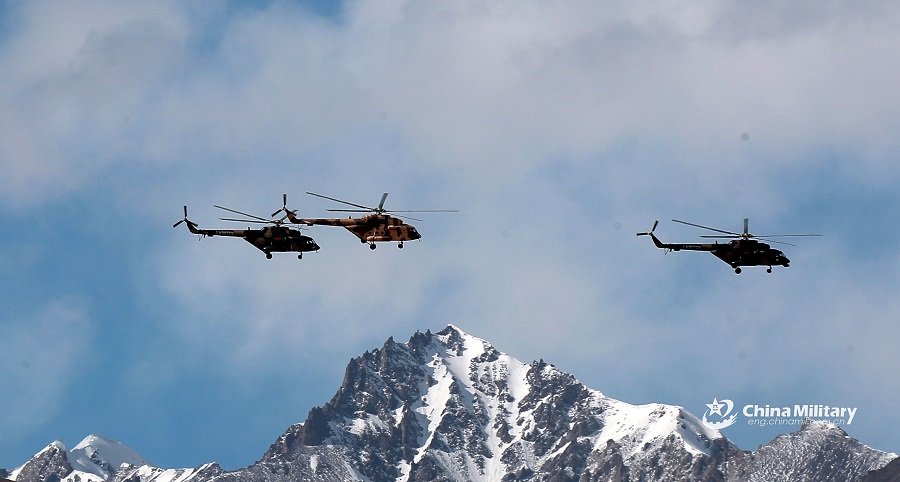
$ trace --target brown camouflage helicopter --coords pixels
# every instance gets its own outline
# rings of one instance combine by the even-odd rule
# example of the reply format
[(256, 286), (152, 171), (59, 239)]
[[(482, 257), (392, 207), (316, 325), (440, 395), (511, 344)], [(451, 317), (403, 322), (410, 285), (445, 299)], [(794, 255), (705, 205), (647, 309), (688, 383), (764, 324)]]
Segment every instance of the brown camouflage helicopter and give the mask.
[(672, 219), (675, 222), (705, 229), (724, 234), (715, 236), (711, 235), (700, 236), (704, 238), (719, 238), (734, 239), (728, 243), (721, 244), (717, 242), (712, 244), (678, 244), (662, 243), (654, 234), (658, 221), (654, 222), (652, 229), (648, 232), (637, 233), (637, 236), (650, 236), (657, 247), (669, 251), (691, 250), (698, 251), (709, 251), (715, 256), (731, 266), (737, 275), (741, 273), (741, 266), (767, 266), (767, 272), (771, 274), (773, 265), (789, 266), (790, 261), (781, 250), (771, 248), (769, 244), (757, 241), (757, 239), (764, 239), (770, 242), (794, 246), (793, 244), (768, 239), (774, 237), (793, 237), (822, 236), (818, 234), (790, 234), (768, 235), (753, 235), (748, 232), (748, 219), (745, 217), (743, 233), (737, 233)]
[(258, 229), (199, 229), (197, 224), (187, 219), (187, 206), (184, 206), (184, 218), (173, 225), (175, 227), (184, 222), (189, 231), (202, 237), (225, 236), (242, 238), (246, 241), (265, 253), (267, 259), (272, 259), (272, 252), (298, 252), (298, 259), (302, 259), (303, 252), (316, 251), (320, 248), (311, 237), (303, 235), (298, 229), (283, 226), (284, 218), (271, 220), (252, 215), (221, 206), (215, 205), (214, 207), (253, 219), (241, 219), (219, 218), (226, 221), (272, 224)]
[(388, 193), (384, 193), (377, 207), (371, 207), (353, 203), (310, 192), (306, 193), (310, 195), (349, 205), (357, 209), (327, 209), (333, 212), (370, 212), (362, 217), (334, 218), (298, 218), (295, 211), (287, 210), (286, 203), (286, 194), (283, 195), (284, 203), (283, 207), (272, 215), (274, 216), (283, 211), (290, 222), (298, 224), (340, 226), (345, 228), (352, 233), (363, 243), (368, 243), (371, 250), (376, 249), (376, 242), (398, 242), (398, 248), (403, 248), (404, 242), (420, 239), (421, 236), (413, 225), (404, 222), (401, 218), (418, 221), (422, 220), (406, 216), (391, 217), (390, 213), (458, 212), (454, 210), (410, 210), (390, 211), (383, 208)]

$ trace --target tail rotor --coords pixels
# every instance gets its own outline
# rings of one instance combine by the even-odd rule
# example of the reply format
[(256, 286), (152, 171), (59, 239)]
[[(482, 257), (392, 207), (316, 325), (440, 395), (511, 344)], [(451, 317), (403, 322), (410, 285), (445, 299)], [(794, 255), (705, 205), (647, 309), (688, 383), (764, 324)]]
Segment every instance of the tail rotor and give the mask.
[(654, 232), (658, 224), (658, 220), (656, 220), (653, 225), (650, 231), (644, 232), (636, 233), (637, 236), (649, 236), (652, 240), (655, 246), (662, 249), (666, 249), (666, 253), (674, 248), (670, 245), (668, 245), (662, 242), (655, 236)]
[(644, 232), (636, 233), (637, 236), (653, 236), (653, 234), (658, 224), (658, 220), (656, 220), (653, 225), (653, 226), (649, 232)]
[(283, 212), (286, 216), (280, 219), (282, 220), (286, 218), (288, 214), (296, 215), (297, 211), (295, 210), (288, 210), (286, 207), (287, 198), (287, 194), (283, 192), (283, 207), (276, 211), (270, 216), (274, 217)]
[(184, 212), (184, 218), (174, 224), (173, 225), (173, 229), (174, 228), (183, 223), (186, 223), (189, 227), (193, 227), (196, 228), (197, 224), (189, 220), (187, 216), (187, 205), (183, 206)]

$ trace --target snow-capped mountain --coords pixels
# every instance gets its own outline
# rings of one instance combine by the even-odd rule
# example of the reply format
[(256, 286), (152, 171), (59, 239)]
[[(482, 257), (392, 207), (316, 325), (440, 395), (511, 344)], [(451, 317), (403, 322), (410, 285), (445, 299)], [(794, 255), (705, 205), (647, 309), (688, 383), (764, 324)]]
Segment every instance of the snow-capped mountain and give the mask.
[[(861, 444), (850, 437), (836, 425), (822, 421), (806, 421), (798, 432), (781, 435), (754, 452), (747, 462), (745, 469), (748, 476), (746, 480), (757, 482), (778, 480), (855, 480), (872, 469), (883, 467), (897, 456), (873, 450)], [(825, 446), (829, 450), (821, 450)]]
[(227, 473), (215, 464), (180, 470), (154, 468), (138, 455), (113, 441), (91, 436), (70, 452), (57, 441), (10, 475), (17, 482), (45, 480), (133, 482), (278, 481), (521, 481), (833, 481), (853, 481), (888, 464), (896, 456), (865, 447), (835, 426), (820, 422), (807, 422), (799, 432), (780, 436), (754, 453), (741, 451), (717, 431), (706, 428), (697, 418), (680, 407), (659, 404), (633, 405), (607, 397), (543, 361), (525, 364), (451, 325), (438, 333), (415, 333), (406, 344), (389, 339), (383, 346), (351, 360), (339, 390), (329, 402), (310, 411), (306, 420), (287, 429), (255, 465)]
[(106, 478), (123, 464), (127, 464), (136, 466), (149, 465), (147, 461), (136, 452), (116, 441), (97, 435), (91, 435), (86, 438), (69, 452), (68, 460), (74, 470)]
[[(705, 429), (697, 418), (678, 407), (654, 404), (635, 406), (606, 397), (543, 361), (526, 364), (497, 351), (491, 345), (452, 326), (437, 334), (417, 333), (404, 345), (389, 339), (380, 350), (370, 351), (350, 362), (339, 392), (324, 407), (313, 409), (306, 422), (290, 428), (267, 452), (260, 464), (283, 468), (283, 473), (294, 473), (303, 467), (311, 447), (332, 446), (351, 447), (349, 464), (370, 480), (519, 480), (534, 476), (538, 479), (593, 474), (605, 481), (610, 474), (629, 473), (637, 479), (659, 470), (662, 464), (676, 468), (666, 480), (676, 480), (687, 472), (702, 476), (718, 467), (721, 455), (738, 450), (714, 430)], [(297, 457), (304, 461), (296, 468)]]
[(27, 480), (36, 475), (63, 480), (104, 481), (124, 464), (137, 466), (150, 465), (147, 461), (133, 450), (114, 440), (98, 435), (90, 435), (69, 451), (61, 441), (54, 441), (24, 465), (12, 473), (11, 477), (16, 480)]
[(211, 475), (224, 472), (215, 464), (208, 464), (195, 469), (162, 469), (154, 467), (135, 451), (117, 441), (95, 434), (87, 437), (69, 451), (62, 441), (54, 441), (33, 457), (27, 463), (13, 471), (7, 477), (18, 482), (42, 481), (79, 482), (133, 481), (138, 482), (180, 482), (188, 480), (210, 480), (205, 478), (194, 478), (199, 475)]

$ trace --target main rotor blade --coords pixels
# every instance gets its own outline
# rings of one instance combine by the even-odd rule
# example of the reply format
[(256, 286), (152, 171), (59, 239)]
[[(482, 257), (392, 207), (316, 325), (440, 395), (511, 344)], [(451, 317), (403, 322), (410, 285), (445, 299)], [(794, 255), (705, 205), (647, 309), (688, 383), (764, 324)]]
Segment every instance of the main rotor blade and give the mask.
[[(426, 213), (449, 212), (460, 212), (457, 210), (401, 210), (397, 211), (393, 210), (382, 210), (378, 211), (374, 211), (374, 212), (383, 214), (384, 213), (396, 214), (397, 213)], [(327, 211), (332, 212), (353, 212), (358, 213), (371, 212), (373, 211), (367, 210), (335, 209), (327, 209)], [(409, 217), (405, 218), (421, 221), (421, 220), (415, 218)], [(405, 217), (398, 214), (397, 217)]]
[(790, 243), (779, 241), (768, 239), (764, 239), (764, 241), (771, 243), (786, 245), (791, 246), (797, 246), (795, 245)]
[(672, 221), (683, 224), (700, 228), (709, 230), (720, 233), (727, 234), (740, 237), (742, 236), (741, 234), (709, 227), (673, 219)]
[[(348, 209), (326, 209), (330, 212), (373, 212), (378, 214), (391, 213), (411, 213), (460, 212), (457, 210), (387, 210), (383, 208), (388, 193), (384, 193), (377, 208), (367, 206), (349, 202), (342, 200), (310, 192), (306, 192), (307, 194), (356, 207), (356, 210)], [(418, 219), (409, 217), (407, 218), (418, 221), (422, 221)]]
[[(767, 242), (792, 246), (796, 246), (796, 245), (789, 243), (768, 239), (765, 237), (751, 235), (750, 238), (762, 240)], [(722, 236), (702, 235), (701, 238), (710, 239), (735, 239), (746, 238), (743, 236)]]
[(341, 203), (345, 204), (370, 211), (376, 211), (376, 208), (369, 207), (345, 201), (330, 197), (310, 192), (306, 192), (307, 194), (322, 198)]
[(770, 235), (758, 235), (754, 237), (760, 238), (783, 237), (817, 237), (824, 236), (821, 234), (774, 234)]
[(270, 222), (270, 220), (254, 215), (242, 212), (236, 210), (221, 206), (217, 205), (214, 205), (215, 208), (218, 208), (227, 211), (256, 219), (265, 222)]
[(218, 218), (223, 221), (240, 222), (252, 223), (265, 224), (279, 224), (279, 220), (263, 220), (265, 219), (259, 220), (239, 219), (231, 218)]
[(460, 212), (457, 210), (385, 210), (385, 212), (396, 213), (426, 213), (447, 212)]

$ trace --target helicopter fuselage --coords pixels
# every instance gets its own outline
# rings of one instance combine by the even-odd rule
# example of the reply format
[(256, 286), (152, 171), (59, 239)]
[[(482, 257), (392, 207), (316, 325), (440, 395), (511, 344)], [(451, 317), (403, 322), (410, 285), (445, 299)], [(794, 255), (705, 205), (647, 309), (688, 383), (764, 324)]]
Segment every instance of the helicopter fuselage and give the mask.
[(199, 229), (192, 223), (187, 223), (189, 229), (192, 233), (202, 236), (217, 236), (238, 237), (243, 239), (263, 252), (270, 258), (272, 252), (297, 252), (301, 253), (305, 252), (316, 251), (320, 248), (311, 237), (303, 235), (299, 230), (281, 226), (267, 226), (260, 229)]
[(659, 248), (671, 251), (707, 251), (735, 269), (736, 273), (740, 273), (740, 266), (767, 266), (771, 272), (771, 267), (779, 265), (785, 267), (789, 266), (790, 261), (781, 250), (772, 248), (769, 244), (750, 239), (738, 239), (725, 243), (663, 243), (652, 233), (646, 233), (650, 235), (655, 245)]
[[(408, 218), (402, 215), (391, 216), (390, 213), (458, 212), (454, 210), (388, 210), (383, 207), (388, 194), (384, 192), (376, 208), (341, 200), (307, 191), (307, 194), (351, 206), (356, 209), (329, 209), (329, 211), (356, 212), (371, 213), (360, 217), (336, 218), (299, 218), (295, 215), (296, 211), (288, 210), (286, 206), (287, 202), (286, 194), (283, 195), (284, 203), (283, 208), (275, 213), (284, 212), (286, 216), (292, 223), (311, 225), (324, 225), (344, 227), (360, 240), (374, 250), (377, 242), (397, 242), (398, 248), (403, 248), (405, 241), (419, 240), (421, 236), (414, 226), (404, 222), (401, 218)], [(418, 220), (409, 216), (408, 219)]]
[(752, 240), (735, 240), (728, 243), (696, 244), (664, 244), (665, 248), (675, 251), (685, 250), (708, 251), (721, 260), (734, 268), (741, 266), (771, 266), (780, 265), (788, 268), (790, 260), (780, 250), (772, 248), (767, 244)]
[(400, 242), (402, 248), (402, 242), (420, 239), (421, 236), (413, 225), (406, 223), (399, 218), (382, 214), (371, 214), (356, 218), (352, 217), (346, 218), (297, 218), (292, 214), (287, 215), (291, 221), (298, 224), (315, 225), (326, 225), (343, 227), (352, 233), (363, 243), (368, 243), (373, 247), (375, 242)]

